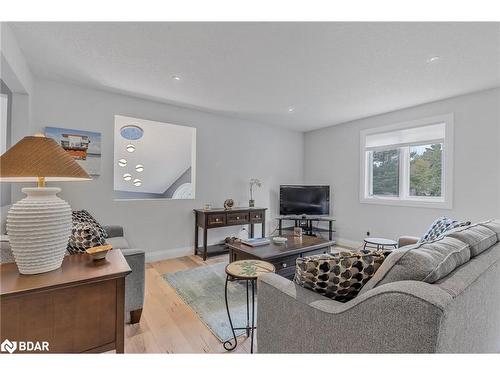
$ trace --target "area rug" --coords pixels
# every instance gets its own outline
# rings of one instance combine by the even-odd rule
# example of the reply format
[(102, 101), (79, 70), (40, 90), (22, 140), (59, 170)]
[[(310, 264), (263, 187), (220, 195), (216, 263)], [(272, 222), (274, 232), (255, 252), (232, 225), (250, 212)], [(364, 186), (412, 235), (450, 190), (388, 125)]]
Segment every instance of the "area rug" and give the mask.
[[(220, 263), (215, 265), (203, 266), (192, 269), (179, 271), (174, 273), (167, 273), (163, 275), (164, 280), (170, 284), (181, 298), (185, 301), (201, 320), (220, 341), (223, 342), (233, 337), (230, 327), (227, 315), (224, 296), (224, 288), (226, 276), (224, 269), (225, 269), (226, 263)], [(228, 285), (228, 298), (231, 315), (234, 327), (246, 327), (246, 282), (238, 281), (230, 281)], [(244, 334), (244, 330), (236, 331), (237, 336)]]

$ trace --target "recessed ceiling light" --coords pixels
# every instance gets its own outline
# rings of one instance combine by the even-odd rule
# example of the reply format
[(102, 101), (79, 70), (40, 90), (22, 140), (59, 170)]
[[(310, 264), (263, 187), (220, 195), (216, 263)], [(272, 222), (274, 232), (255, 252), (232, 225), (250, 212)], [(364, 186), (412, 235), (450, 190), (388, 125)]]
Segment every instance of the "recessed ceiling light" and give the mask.
[(135, 151), (135, 146), (131, 144), (128, 144), (126, 147), (127, 152), (131, 153)]
[(289, 111), (290, 113), (295, 111), (295, 108), (293, 107), (289, 107), (288, 109), (288, 113)]
[(440, 56), (433, 56), (429, 58), (425, 61), (429, 64), (437, 62), (439, 59), (440, 61)]
[(139, 179), (134, 179), (133, 183), (134, 185), (134, 186), (138, 187), (142, 185), (142, 181)]
[(139, 164), (135, 166), (135, 170), (138, 172), (142, 172), (144, 170), (144, 166), (141, 164)]
[(174, 75), (173, 74), (172, 79), (176, 81), (180, 81), (181, 79), (181, 77), (177, 75)]
[(131, 174), (127, 173), (126, 172), (123, 176), (123, 179), (126, 181), (130, 181), (132, 178)]
[(127, 164), (127, 160), (125, 159), (121, 159), (118, 161), (118, 165), (121, 167), (125, 167)]

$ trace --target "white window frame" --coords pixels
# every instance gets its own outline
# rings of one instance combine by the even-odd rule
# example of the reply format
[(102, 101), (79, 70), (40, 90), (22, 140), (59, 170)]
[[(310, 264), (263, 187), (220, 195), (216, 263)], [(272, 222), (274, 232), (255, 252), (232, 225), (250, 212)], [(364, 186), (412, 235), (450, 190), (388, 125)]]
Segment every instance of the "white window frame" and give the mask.
[[(454, 138), (453, 133), (454, 115), (452, 113), (426, 118), (375, 128), (360, 131), (360, 203), (414, 207), (424, 207), (433, 208), (452, 209), (453, 203), (453, 158)], [(445, 136), (444, 140), (438, 140), (430, 139), (419, 144), (443, 143), (442, 166), (442, 197), (418, 197), (409, 195), (409, 168), (405, 168), (409, 163), (409, 147), (403, 147), (400, 153), (399, 168), (399, 196), (376, 196), (370, 195), (372, 184), (370, 161), (370, 154), (366, 149), (366, 137), (372, 134), (383, 133), (403, 129), (414, 128), (436, 124), (445, 123)], [(388, 147), (384, 149), (392, 149)]]

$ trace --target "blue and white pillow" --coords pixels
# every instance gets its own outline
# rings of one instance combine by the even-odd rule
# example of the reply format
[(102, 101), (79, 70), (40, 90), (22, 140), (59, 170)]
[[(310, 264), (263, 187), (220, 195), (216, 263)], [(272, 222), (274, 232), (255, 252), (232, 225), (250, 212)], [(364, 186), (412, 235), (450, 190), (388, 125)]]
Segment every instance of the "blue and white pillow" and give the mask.
[(459, 227), (463, 226), (470, 225), (470, 221), (465, 222), (463, 221), (459, 221), (444, 217), (442, 217), (437, 219), (433, 222), (429, 228), (419, 241), (421, 243), (426, 242), (430, 242), (442, 238), (445, 233), (450, 230)]

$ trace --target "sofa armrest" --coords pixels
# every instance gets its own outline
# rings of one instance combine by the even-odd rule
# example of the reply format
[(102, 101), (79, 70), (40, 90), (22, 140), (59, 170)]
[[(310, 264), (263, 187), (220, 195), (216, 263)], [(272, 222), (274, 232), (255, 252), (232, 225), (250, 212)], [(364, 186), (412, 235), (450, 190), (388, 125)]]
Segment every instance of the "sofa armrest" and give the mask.
[(440, 323), (444, 308), (451, 300), (451, 296), (436, 286), (421, 282), (405, 281), (387, 284), (373, 289), (346, 303), (331, 300), (304, 288), (275, 274), (267, 274), (259, 277), (258, 288), (259, 297), (257, 320), (259, 331), (258, 349), (260, 353), (356, 353), (385, 352), (392, 353), (433, 352), (436, 348)]
[[(125, 302), (125, 311), (128, 312), (140, 309), (142, 309), (144, 301), (145, 273), (145, 252), (141, 249), (121, 249), (122, 252), (128, 264), (132, 271), (125, 279), (125, 291), (126, 295)], [(128, 314), (126, 314), (126, 321), (130, 320)]]
[(118, 237), (122, 237), (124, 236), (123, 227), (118, 225), (103, 225), (104, 230), (105, 230), (108, 235), (108, 238)]
[(419, 237), (409, 236), (400, 236), (398, 240), (398, 246), (399, 248), (410, 245), (416, 244), (420, 239)]

